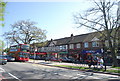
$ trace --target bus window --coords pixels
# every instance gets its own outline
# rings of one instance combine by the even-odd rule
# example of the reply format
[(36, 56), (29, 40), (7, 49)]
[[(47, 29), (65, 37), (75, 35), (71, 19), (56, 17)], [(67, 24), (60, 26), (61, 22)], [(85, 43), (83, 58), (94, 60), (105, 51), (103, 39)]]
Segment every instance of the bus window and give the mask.
[(17, 51), (18, 51), (18, 50), (16, 46), (12, 46), (11, 48), (10, 46), (10, 52)]
[(8, 55), (12, 56), (15, 54), (11, 53)]
[(27, 45), (21, 45), (21, 51), (25, 52), (29, 52), (29, 47), (31, 46)]

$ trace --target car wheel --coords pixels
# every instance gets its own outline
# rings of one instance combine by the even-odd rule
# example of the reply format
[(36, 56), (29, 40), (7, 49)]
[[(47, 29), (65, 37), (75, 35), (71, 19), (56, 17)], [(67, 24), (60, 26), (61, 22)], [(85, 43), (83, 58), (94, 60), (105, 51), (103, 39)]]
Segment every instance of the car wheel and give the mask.
[(2, 63), (2, 65), (5, 65), (7, 63)]
[(4, 63), (1, 64), (4, 65)]

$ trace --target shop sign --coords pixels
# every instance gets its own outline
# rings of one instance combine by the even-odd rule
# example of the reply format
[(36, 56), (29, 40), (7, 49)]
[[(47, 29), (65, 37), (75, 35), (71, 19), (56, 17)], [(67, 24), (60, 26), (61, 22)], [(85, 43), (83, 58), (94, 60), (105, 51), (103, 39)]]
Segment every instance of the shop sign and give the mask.
[[(38, 52), (40, 53), (36, 53), (35, 54), (40, 55), (46, 55), (48, 53), (44, 52)], [(32, 53), (30, 54), (34, 54), (34, 53)]]
[(61, 52), (58, 54), (67, 54), (69, 52)]
[(102, 49), (98, 50), (83, 50), (82, 53), (102, 53), (101, 50)]

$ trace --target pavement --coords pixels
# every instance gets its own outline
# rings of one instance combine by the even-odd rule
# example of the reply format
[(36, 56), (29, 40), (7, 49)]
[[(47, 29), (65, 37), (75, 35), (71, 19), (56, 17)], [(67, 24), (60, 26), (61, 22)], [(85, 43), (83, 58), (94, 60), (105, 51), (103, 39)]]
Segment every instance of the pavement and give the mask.
[[(48, 66), (52, 66), (56, 67), (53, 65), (63, 65), (76, 66), (84, 67), (88, 67), (88, 65), (86, 64), (80, 64), (72, 63), (60, 62), (62, 63), (58, 62), (51, 61), (39, 60), (35, 60), (31, 59), (27, 62), (31, 63), (44, 65)], [(98, 72), (94, 71), (97, 73), (102, 73), (115, 75), (119, 75), (120, 77), (120, 74), (119, 73), (115, 73), (103, 72), (98, 71), (100, 72)], [(106, 66), (107, 70), (120, 70), (120, 69), (112, 68), (110, 67), (112, 66)], [(94, 66), (91, 66), (91, 68), (94, 68)], [(79, 69), (73, 69), (76, 70), (81, 70)], [(68, 69), (72, 69), (70, 68), (65, 68)], [(66, 67), (62, 67), (60, 68), (64, 68)], [(100, 68), (100, 66), (97, 67)]]

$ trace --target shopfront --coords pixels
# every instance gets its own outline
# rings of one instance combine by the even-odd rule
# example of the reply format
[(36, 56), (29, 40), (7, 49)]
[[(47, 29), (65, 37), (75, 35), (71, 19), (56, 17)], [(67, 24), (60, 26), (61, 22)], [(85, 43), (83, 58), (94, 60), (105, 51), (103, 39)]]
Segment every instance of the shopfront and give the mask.
[(97, 49), (99, 50), (83, 50), (80, 54), (80, 55), (83, 60), (87, 60), (89, 56), (92, 56), (90, 55), (95, 56), (102, 56), (102, 52), (101, 49)]
[(72, 58), (76, 60), (79, 60), (80, 54), (80, 50), (73, 50), (69, 51), (69, 58)]
[(36, 53), (32, 53), (28, 56), (33, 59), (35, 55), (36, 60), (37, 59), (44, 60), (47, 55), (47, 53), (45, 52), (34, 52)]
[(68, 57), (68, 52), (59, 52), (58, 56), (60, 57), (58, 58), (67, 57)]

